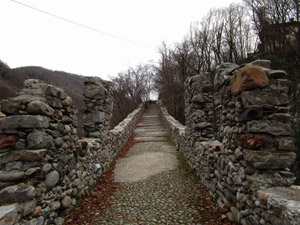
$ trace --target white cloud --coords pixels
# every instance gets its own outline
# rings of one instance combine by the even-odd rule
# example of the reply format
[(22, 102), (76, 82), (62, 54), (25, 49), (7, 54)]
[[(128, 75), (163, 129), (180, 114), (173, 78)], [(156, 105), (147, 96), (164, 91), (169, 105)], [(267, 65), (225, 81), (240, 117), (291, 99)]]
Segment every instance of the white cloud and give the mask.
[(125, 70), (130, 66), (135, 66), (136, 64), (158, 59), (157, 49), (163, 41), (170, 43), (181, 40), (188, 31), (191, 22), (200, 20), (212, 7), (219, 7), (229, 5), (232, 0), (212, 0), (208, 1), (192, 0), (106, 0), (17, 0), (23, 3), (88, 26), (152, 47), (150, 48), (144, 47), (130, 43), (86, 29), (25, 7), (8, 0), (0, 0), (1, 11), (0, 16), (1, 25), (0, 46), (0, 59), (12, 67), (26, 66), (30, 65), (41, 66), (51, 69), (92, 76), (99, 76), (105, 79), (110, 75), (114, 76), (119, 72)]

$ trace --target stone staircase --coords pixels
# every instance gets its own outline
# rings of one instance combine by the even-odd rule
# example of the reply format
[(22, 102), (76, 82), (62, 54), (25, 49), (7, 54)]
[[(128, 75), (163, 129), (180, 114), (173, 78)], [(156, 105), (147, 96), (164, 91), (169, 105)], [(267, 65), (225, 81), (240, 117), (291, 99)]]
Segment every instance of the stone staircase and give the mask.
[(135, 136), (135, 140), (139, 142), (156, 141), (168, 141), (168, 135), (160, 117), (159, 112), (157, 105), (153, 104), (150, 107), (145, 110), (145, 112), (142, 117), (138, 124), (136, 129), (134, 131)]

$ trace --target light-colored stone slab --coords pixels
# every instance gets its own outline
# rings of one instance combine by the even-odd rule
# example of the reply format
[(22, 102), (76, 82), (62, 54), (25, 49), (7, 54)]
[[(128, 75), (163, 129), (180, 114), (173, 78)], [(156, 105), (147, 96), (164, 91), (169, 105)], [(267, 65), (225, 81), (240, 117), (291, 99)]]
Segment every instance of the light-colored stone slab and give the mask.
[(146, 153), (125, 158), (118, 160), (115, 171), (115, 182), (133, 182), (141, 180), (146, 179), (151, 176), (165, 171), (174, 170), (177, 166), (178, 163), (175, 155), (170, 153), (158, 152), (149, 152), (151, 153)]
[(140, 142), (145, 141), (166, 141), (170, 140), (166, 137), (135, 137), (134, 139), (137, 141), (142, 141)]

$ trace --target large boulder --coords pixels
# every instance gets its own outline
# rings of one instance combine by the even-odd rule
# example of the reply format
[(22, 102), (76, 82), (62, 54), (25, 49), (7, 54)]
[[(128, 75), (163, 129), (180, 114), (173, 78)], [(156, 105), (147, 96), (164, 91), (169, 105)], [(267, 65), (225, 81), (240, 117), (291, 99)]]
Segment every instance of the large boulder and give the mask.
[(252, 90), (260, 88), (264, 88), (268, 86), (269, 84), (269, 79), (265, 72), (260, 68), (256, 66), (249, 65), (242, 68), (235, 73), (230, 79), (231, 92), (234, 96), (238, 95), (244, 91), (248, 90)]

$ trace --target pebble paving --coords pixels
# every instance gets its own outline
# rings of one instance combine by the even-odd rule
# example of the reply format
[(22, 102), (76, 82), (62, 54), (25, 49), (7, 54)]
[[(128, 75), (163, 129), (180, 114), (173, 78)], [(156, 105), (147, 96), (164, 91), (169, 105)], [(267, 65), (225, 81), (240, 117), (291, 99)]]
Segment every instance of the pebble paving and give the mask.
[[(201, 213), (198, 206), (201, 194), (196, 182), (190, 177), (186, 175), (178, 165), (178, 152), (176, 152), (175, 146), (170, 142), (165, 129), (159, 116), (157, 105), (152, 105), (144, 114), (135, 131), (135, 139), (137, 143), (133, 145), (126, 156), (118, 160), (116, 164), (115, 175), (114, 179), (118, 184), (118, 188), (112, 198), (110, 207), (104, 210), (99, 217), (94, 219), (94, 224), (198, 224), (198, 218)], [(141, 163), (136, 162), (137, 156)]]

